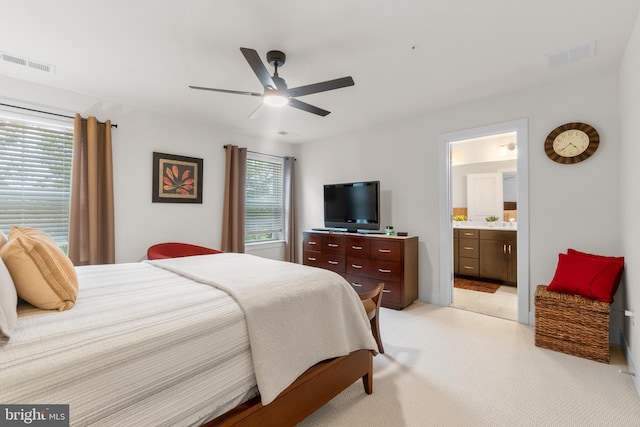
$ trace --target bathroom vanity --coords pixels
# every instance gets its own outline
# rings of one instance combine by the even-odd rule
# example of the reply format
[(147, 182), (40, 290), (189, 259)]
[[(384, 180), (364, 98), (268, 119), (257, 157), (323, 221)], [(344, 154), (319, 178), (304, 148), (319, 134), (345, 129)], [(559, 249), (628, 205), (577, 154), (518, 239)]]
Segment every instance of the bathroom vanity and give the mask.
[(454, 228), (453, 238), (454, 254), (454, 275), (463, 276), (500, 281), (506, 284), (515, 286), (517, 282), (517, 229), (512, 223), (505, 226), (471, 225), (467, 224)]

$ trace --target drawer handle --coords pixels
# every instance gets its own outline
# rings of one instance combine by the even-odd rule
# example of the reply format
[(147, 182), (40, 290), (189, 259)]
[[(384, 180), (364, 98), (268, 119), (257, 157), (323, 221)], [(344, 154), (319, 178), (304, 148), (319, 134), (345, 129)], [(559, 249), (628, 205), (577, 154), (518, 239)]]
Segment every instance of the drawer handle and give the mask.
[(314, 245), (317, 243), (314, 241), (309, 241), (308, 244), (310, 245)]
[(329, 243), (328, 246), (334, 248), (336, 248), (340, 245), (336, 244)]
[(338, 265), (339, 263), (340, 262), (329, 260), (328, 259), (328, 263), (334, 265)]
[(352, 282), (352, 286), (357, 287), (362, 287), (362, 285), (354, 282), (353, 284)]
[(379, 249), (379, 252), (384, 253), (391, 253), (391, 250), (385, 249)]
[(383, 269), (378, 269), (379, 272), (384, 273), (391, 273), (392, 271), (393, 270)]
[(364, 266), (354, 264), (350, 265), (354, 268), (358, 269), (362, 269), (363, 267)]
[(390, 293), (393, 291), (389, 290), (384, 290), (383, 288), (383, 293)]
[(464, 236), (472, 236), (475, 234), (473, 233), (466, 232), (462, 234), (466, 235)]
[(310, 261), (315, 261), (318, 259), (314, 257), (308, 257), (307, 259)]
[(352, 246), (352, 249), (357, 250), (362, 250), (362, 247), (360, 246)]
[(464, 266), (465, 269), (472, 270), (475, 268), (471, 266)]
[(471, 247), (463, 247), (463, 249), (468, 250), (472, 250), (475, 248)]

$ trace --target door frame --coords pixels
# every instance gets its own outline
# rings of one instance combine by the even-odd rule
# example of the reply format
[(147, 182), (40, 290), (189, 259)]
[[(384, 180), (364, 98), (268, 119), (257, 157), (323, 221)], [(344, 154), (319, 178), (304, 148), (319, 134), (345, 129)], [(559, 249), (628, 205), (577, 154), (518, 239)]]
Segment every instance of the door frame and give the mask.
[(440, 216), (439, 227), (440, 231), (439, 282), (440, 305), (450, 306), (453, 299), (453, 238), (451, 172), (451, 142), (510, 132), (516, 132), (516, 138), (518, 150), (517, 164), (518, 180), (518, 220), (517, 243), (518, 247), (517, 258), (518, 271), (517, 302), (518, 322), (525, 324), (534, 324), (530, 312), (529, 251), (529, 239), (528, 148), (528, 119), (519, 119), (511, 121), (446, 133), (439, 136), (439, 182)]

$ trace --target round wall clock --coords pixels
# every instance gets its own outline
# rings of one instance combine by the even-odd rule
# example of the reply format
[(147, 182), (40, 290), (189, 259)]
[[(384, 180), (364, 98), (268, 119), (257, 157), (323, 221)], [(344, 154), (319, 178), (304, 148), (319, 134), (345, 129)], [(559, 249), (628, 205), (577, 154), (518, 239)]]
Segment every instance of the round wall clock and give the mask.
[(556, 162), (564, 164), (571, 164), (580, 162), (587, 159), (594, 154), (598, 147), (599, 143), (599, 134), (593, 127), (584, 123), (574, 122), (561, 125), (550, 132), (545, 141), (544, 146), (545, 152), (550, 159)]

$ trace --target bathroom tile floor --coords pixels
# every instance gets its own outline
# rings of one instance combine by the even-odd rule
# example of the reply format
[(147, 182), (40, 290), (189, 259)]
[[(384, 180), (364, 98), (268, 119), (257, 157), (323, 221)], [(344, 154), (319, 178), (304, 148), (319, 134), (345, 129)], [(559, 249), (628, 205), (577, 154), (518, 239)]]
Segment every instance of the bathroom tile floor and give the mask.
[(451, 305), (453, 307), (476, 312), (496, 317), (517, 321), (517, 288), (514, 286), (507, 286), (503, 285), (494, 293), (488, 293), (462, 289), (456, 288), (453, 289), (453, 301)]

